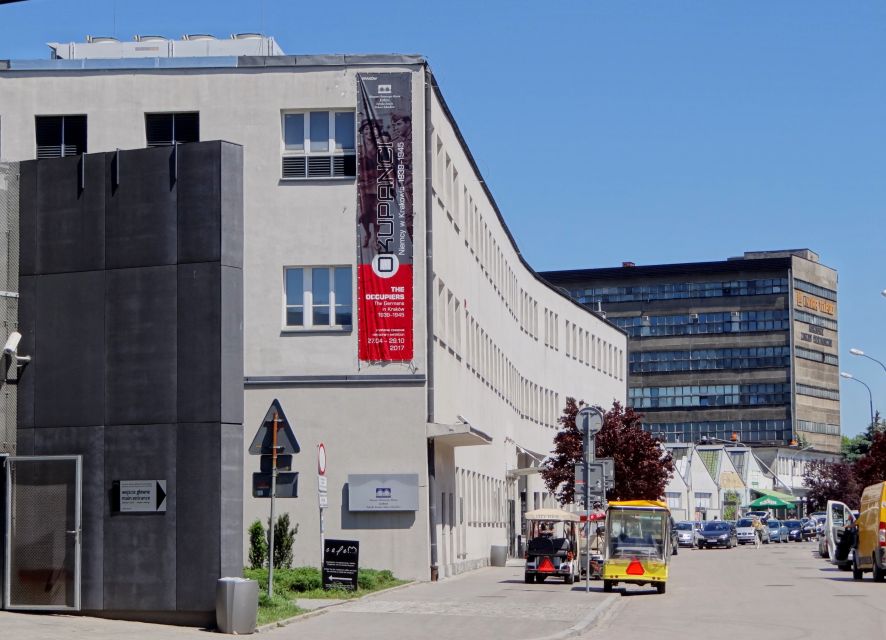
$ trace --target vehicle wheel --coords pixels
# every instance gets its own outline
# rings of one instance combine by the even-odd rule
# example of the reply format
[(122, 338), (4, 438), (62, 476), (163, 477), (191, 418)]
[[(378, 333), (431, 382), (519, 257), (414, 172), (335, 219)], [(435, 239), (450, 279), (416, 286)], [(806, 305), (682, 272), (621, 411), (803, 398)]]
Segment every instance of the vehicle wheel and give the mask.
[(568, 585), (570, 585), (574, 583), (574, 576), (571, 574), (564, 577), (564, 583)]
[(613, 581), (609, 580), (604, 580), (603, 583), (603, 591), (609, 593), (611, 593), (613, 589)]
[(660, 582), (655, 585), (658, 594), (664, 594), (666, 591), (666, 583), (664, 582)]
[(534, 582), (534, 578), (535, 577), (530, 574), (526, 573), (524, 575), (524, 582), (528, 584), (530, 584)]
[(852, 574), (853, 580), (861, 580), (863, 577), (863, 573), (862, 569), (858, 565), (858, 560), (856, 555), (853, 551)]
[(883, 582), (886, 577), (886, 570), (879, 567), (876, 561), (876, 558), (873, 558), (873, 578), (875, 582)]

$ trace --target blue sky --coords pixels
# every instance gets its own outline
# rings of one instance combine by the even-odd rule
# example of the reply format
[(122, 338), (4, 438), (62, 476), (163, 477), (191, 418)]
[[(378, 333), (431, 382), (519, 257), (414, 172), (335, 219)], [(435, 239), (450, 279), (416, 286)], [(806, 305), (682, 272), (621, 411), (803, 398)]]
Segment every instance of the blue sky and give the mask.
[[(840, 274), (841, 368), (870, 383), (876, 406), (886, 409), (886, 372), (872, 361), (848, 355), (855, 346), (886, 362), (886, 266), (883, 253), (886, 218), (886, 5), (883, 1), (661, 1), (440, 2), (297, 2), (290, 0), (235, 2), (31, 0), (0, 7), (0, 58), (46, 58), (45, 41), (82, 41), (87, 34), (128, 38), (137, 33), (178, 37), (185, 33), (262, 31), (275, 37), (287, 53), (422, 53), (429, 59), (447, 99), (524, 255), (537, 270), (619, 265), (625, 259), (641, 264), (723, 259), (750, 250), (809, 247)], [(860, 384), (842, 381), (843, 433), (857, 434), (868, 422), (868, 394)]]

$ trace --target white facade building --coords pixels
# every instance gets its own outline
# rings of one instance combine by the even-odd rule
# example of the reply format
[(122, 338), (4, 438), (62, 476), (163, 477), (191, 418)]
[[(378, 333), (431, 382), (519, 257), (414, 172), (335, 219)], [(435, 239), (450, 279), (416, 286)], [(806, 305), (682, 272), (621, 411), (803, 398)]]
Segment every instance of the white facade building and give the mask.
[[(247, 447), (273, 399), (279, 400), (302, 447), (291, 468), (300, 474), (299, 499), (277, 501), (298, 525), (294, 563), (319, 565), (321, 555), (316, 446), (324, 442), (328, 458), (327, 538), (360, 540), (361, 566), (392, 569), (400, 578), (425, 579), (437, 572), (442, 577), (487, 564), (492, 545), (515, 546), (521, 531), (521, 511), (551, 503), (539, 476), (525, 472), (549, 453), (567, 395), (605, 407), (625, 401), (626, 335), (539, 278), (522, 257), (424, 59), (414, 56), (271, 56), (254, 54), (277, 49), (247, 41), (251, 49), (224, 48), (224, 57), (136, 56), (136, 43), (114, 43), (112, 60), (93, 44), (55, 48), (73, 59), (0, 62), (0, 160), (30, 160), (56, 146), (64, 153), (109, 151), (186, 140), (195, 125), (200, 140), (224, 139), (244, 147), (244, 440)], [(362, 361), (357, 350), (361, 319), (357, 311), (358, 197), (353, 164), (359, 74), (406, 73), (411, 87), (412, 194), (414, 209), (413, 357), (405, 361)], [(351, 511), (349, 475), (416, 474), (417, 503), (414, 510)], [(260, 461), (244, 451), (244, 523), (268, 517), (268, 500), (252, 498), (252, 475)], [(85, 127), (82, 142), (40, 143), (35, 130), (45, 119)], [(326, 169), (326, 175), (299, 178), (285, 173), (304, 159)], [(299, 123), (306, 142), (300, 149), (288, 127)], [(312, 150), (323, 135), (329, 140), (326, 149)], [(200, 51), (171, 45), (163, 51)]]

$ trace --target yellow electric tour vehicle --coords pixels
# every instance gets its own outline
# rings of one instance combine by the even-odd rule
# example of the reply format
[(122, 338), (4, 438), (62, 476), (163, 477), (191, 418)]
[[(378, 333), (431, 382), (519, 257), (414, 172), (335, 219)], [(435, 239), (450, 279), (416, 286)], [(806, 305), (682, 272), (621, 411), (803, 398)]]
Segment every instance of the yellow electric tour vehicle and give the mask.
[(609, 502), (605, 524), (607, 542), (605, 552), (602, 579), (605, 592), (611, 592), (613, 587), (621, 583), (644, 585), (654, 585), (659, 594), (665, 593), (668, 576), (668, 565), (672, 552), (669, 509), (664, 502), (637, 500)]

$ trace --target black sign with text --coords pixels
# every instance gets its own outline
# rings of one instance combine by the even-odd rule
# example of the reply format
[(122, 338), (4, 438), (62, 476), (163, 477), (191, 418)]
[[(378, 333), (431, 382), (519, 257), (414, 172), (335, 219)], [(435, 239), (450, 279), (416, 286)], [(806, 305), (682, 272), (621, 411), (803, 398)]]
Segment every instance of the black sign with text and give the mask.
[(322, 584), (324, 589), (341, 588), (348, 590), (356, 590), (358, 586), (358, 565), (359, 541), (326, 539), (324, 544), (322, 574)]

